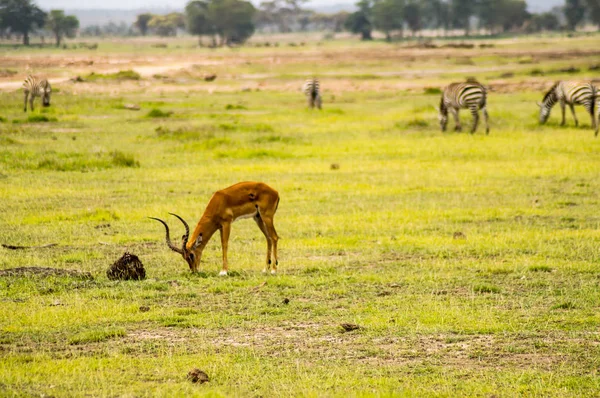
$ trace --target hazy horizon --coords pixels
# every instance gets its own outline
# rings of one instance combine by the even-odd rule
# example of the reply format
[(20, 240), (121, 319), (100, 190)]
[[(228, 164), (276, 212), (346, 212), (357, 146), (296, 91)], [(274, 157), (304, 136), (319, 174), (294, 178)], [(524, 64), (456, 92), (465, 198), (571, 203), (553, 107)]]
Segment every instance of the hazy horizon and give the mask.
[[(44, 9), (122, 9), (124, 10), (157, 8), (174, 9), (183, 9), (190, 0), (86, 0), (84, 3), (79, 0), (36, 0), (37, 4)], [(526, 0), (531, 11), (547, 10), (555, 6), (564, 4), (564, 0)], [(318, 8), (340, 5), (353, 5), (357, 0), (311, 0), (305, 5), (309, 8), (319, 7)], [(260, 4), (261, 0), (251, 0), (256, 5)]]

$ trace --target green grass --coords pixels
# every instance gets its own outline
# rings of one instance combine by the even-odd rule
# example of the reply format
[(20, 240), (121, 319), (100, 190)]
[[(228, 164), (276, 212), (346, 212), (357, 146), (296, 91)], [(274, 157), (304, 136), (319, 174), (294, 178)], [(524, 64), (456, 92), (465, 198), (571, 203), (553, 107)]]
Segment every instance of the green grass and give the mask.
[[(600, 389), (599, 366), (600, 238), (598, 153), (600, 145), (579, 107), (580, 127), (559, 126), (560, 109), (554, 109), (547, 126), (538, 126), (536, 102), (543, 94), (525, 81), (519, 92), (489, 91), (490, 134), (440, 133), (435, 108), (440, 99), (435, 88), (464, 77), (454, 62), (425, 51), (409, 63), (440, 70), (439, 74), (405, 81), (388, 59), (370, 57), (383, 52), (396, 62), (403, 49), (380, 43), (325, 44), (319, 46), (208, 50), (197, 51), (225, 61), (210, 94), (205, 86), (190, 88), (187, 83), (161, 82), (156, 92), (134, 83), (115, 84), (99, 80), (90, 93), (66, 82), (52, 101), (53, 123), (0, 123), (0, 243), (33, 247), (56, 242), (54, 247), (23, 250), (0, 249), (0, 269), (35, 266), (73, 269), (93, 273), (94, 281), (63, 277), (0, 277), (0, 395), (13, 396), (514, 396), (594, 397)], [(266, 246), (262, 233), (250, 219), (234, 223), (229, 244), (230, 277), (220, 278), (221, 254), (219, 237), (215, 235), (204, 252), (200, 273), (192, 276), (184, 259), (166, 247), (163, 227), (147, 216), (168, 220), (173, 241), (179, 242), (183, 227), (169, 212), (183, 216), (193, 229), (211, 195), (218, 189), (246, 180), (264, 181), (279, 191), (281, 199), (274, 221), (279, 235), (279, 275), (262, 275)], [(501, 41), (492, 51), (468, 50), (478, 79), (515, 69), (512, 82), (519, 83), (533, 67), (531, 48), (587, 49), (590, 39), (542, 38)], [(292, 55), (320, 53), (324, 71), (324, 111), (308, 110), (299, 86), (315, 60)], [(148, 273), (145, 281), (109, 281), (105, 270), (126, 251), (138, 255)], [(22, 118), (21, 92), (0, 95), (7, 121)], [(259, 91), (242, 91), (241, 73), (262, 73), (272, 72)], [(122, 103), (136, 103), (146, 110), (172, 109), (171, 117), (153, 118), (117, 108)], [(118, 57), (134, 48), (128, 44), (101, 42), (97, 52)], [(211, 382), (194, 386), (185, 376), (196, 367), (208, 373)], [(140, 49), (140, 54), (188, 54), (170, 42), (168, 48)], [(539, 64), (545, 71), (563, 68), (563, 59)], [(501, 59), (494, 51), (518, 49), (526, 53)], [(361, 326), (358, 330), (342, 333), (343, 322)], [(465, 131), (471, 126), (469, 112), (461, 112)], [(41, 48), (34, 56), (47, 56), (57, 50)], [(507, 70), (489, 72), (488, 65), (506, 66)], [(273, 51), (287, 62), (273, 63)], [(362, 77), (348, 84), (352, 70)], [(344, 51), (356, 51), (363, 56), (347, 57)]]
[(85, 77), (84, 80), (90, 81), (94, 81), (119, 80), (141, 80), (141, 75), (133, 70), (125, 70), (114, 73), (110, 73), (106, 74), (96, 73), (93, 72)]

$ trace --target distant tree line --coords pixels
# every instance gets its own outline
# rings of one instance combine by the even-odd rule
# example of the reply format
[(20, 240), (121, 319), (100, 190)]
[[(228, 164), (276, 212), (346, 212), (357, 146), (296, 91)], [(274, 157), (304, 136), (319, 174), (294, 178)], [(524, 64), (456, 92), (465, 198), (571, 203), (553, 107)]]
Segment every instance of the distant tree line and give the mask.
[(357, 4), (357, 11), (349, 15), (344, 24), (345, 28), (356, 34), (360, 34), (363, 40), (371, 39), (373, 31), (382, 31), (390, 41), (393, 32), (401, 37), (407, 28), (413, 35), (424, 29), (440, 29), (446, 32), (451, 29), (462, 29), (467, 36), (473, 27), (484, 28), (491, 34), (495, 34), (510, 31), (537, 32), (545, 30), (554, 30), (565, 29), (574, 30), (582, 23), (587, 21), (600, 27), (600, 0), (566, 0), (564, 7), (555, 8), (550, 12), (537, 14), (528, 12), (526, 2), (522, 0), (360, 0)]
[(55, 37), (56, 46), (60, 46), (61, 42), (64, 37), (74, 37), (79, 27), (79, 21), (75, 16), (69, 15), (65, 15), (63, 10), (52, 10), (47, 13), (42, 10), (31, 0), (0, 0), (0, 36), (4, 38), (9, 38), (13, 36), (21, 37), (24, 45), (29, 45), (30, 41), (30, 35), (35, 32), (43, 31), (50, 32)]
[(79, 32), (79, 22), (75, 16), (67, 15), (61, 10), (42, 11), (33, 0), (0, 0), (0, 38), (18, 37), (25, 45), (29, 45), (31, 33), (51, 34), (59, 47), (64, 37), (73, 37), (78, 33), (87, 36), (111, 36), (144, 35), (174, 36), (184, 31), (197, 36), (202, 45), (208, 38), (210, 46), (237, 45), (243, 43), (257, 31), (266, 32), (326, 31), (331, 32), (349, 31), (360, 35), (363, 40), (371, 40), (373, 31), (381, 31), (389, 41), (395, 36), (402, 37), (408, 32), (413, 36), (426, 29), (447, 32), (453, 29), (461, 30), (468, 36), (474, 28), (484, 29), (490, 35), (509, 31), (528, 32), (550, 31), (562, 29), (575, 30), (584, 23), (590, 23), (600, 27), (600, 0), (565, 0), (565, 5), (548, 12), (537, 14), (528, 12), (525, 0), (360, 0), (356, 3), (357, 9), (354, 13), (342, 12), (331, 14), (318, 13), (304, 8), (308, 0), (264, 0), (257, 8), (248, 0), (193, 0), (188, 3), (183, 13), (173, 12), (165, 15), (139, 14), (133, 25), (112, 22), (102, 26), (89, 26)]

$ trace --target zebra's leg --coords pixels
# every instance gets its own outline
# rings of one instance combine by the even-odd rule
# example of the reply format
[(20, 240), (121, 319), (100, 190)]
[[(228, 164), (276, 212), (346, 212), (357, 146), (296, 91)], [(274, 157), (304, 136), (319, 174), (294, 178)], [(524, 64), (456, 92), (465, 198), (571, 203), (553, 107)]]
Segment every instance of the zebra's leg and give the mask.
[(563, 99), (562, 101), (561, 99), (560, 104), (562, 115), (562, 119), (561, 126), (564, 126), (566, 124), (565, 115), (565, 103)]
[(474, 107), (470, 109), (473, 117), (473, 125), (470, 133), (473, 134), (477, 129), (479, 121), (479, 115), (477, 107)]
[(593, 128), (595, 132), (595, 136), (599, 135), (598, 134), (598, 124), (596, 120), (596, 116), (594, 113), (594, 108), (593, 106), (591, 110), (590, 108), (591, 122), (592, 128)]
[(453, 116), (455, 120), (455, 131), (460, 132), (462, 129), (460, 122), (459, 115), (459, 110), (451, 107), (450, 109), (449, 109)]
[(317, 108), (320, 110), (322, 109), (322, 100), (320, 95), (318, 95), (316, 99)]
[(314, 100), (313, 102), (312, 96), (308, 96), (307, 99), (308, 103), (308, 107), (311, 109), (313, 109), (314, 105)]
[(30, 106), (30, 110), (33, 111), (34, 109), (34, 104), (33, 106), (34, 100), (34, 95), (32, 94), (30, 94), (29, 99)]
[(573, 103), (569, 104), (575, 123), (575, 126), (578, 127), (578, 120), (575, 113), (574, 105), (572, 104)]
[(482, 109), (482, 114), (483, 112), (484, 119), (486, 126), (486, 134), (489, 134), (489, 117), (487, 112), (487, 108), (484, 106)]
[(24, 112), (27, 112), (27, 104), (28, 96), (28, 92), (26, 91), (24, 95)]

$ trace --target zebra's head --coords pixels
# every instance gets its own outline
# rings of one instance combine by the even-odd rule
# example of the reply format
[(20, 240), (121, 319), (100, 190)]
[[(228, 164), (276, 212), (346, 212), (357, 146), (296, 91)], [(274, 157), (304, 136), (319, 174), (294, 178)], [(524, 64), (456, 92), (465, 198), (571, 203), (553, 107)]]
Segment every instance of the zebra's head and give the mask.
[(538, 102), (537, 104), (540, 108), (539, 119), (540, 124), (545, 124), (549, 117), (551, 108), (550, 107), (545, 105)]
[(50, 106), (50, 98), (52, 89), (51, 88), (50, 84), (46, 81), (46, 85), (42, 87), (42, 91), (41, 93), (43, 106), (46, 107)]

